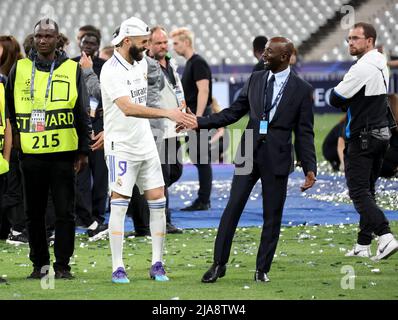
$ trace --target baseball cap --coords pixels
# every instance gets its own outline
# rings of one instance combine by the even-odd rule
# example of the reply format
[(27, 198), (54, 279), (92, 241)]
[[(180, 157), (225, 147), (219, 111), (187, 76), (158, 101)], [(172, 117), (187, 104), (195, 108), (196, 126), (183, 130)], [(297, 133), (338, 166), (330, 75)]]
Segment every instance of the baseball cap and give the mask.
[(150, 34), (150, 30), (147, 24), (138, 18), (134, 17), (130, 17), (130, 18), (122, 22), (119, 32), (114, 34), (114, 39), (111, 41), (112, 45), (116, 45), (120, 43), (125, 37), (134, 36), (146, 36)]

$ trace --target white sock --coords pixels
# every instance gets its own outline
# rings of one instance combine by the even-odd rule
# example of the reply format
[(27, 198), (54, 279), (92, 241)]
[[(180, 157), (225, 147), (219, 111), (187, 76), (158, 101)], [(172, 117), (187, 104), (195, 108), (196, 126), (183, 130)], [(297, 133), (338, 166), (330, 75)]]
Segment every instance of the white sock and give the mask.
[(124, 229), (124, 224), (126, 212), (128, 208), (129, 202), (131, 200), (121, 199), (112, 199), (111, 202), (111, 207), (109, 223), (109, 234), (110, 244), (112, 256), (112, 268), (114, 273), (119, 267), (125, 268), (123, 262), (123, 251)]
[(90, 230), (95, 230), (98, 226), (98, 222), (96, 221), (95, 221), (87, 228)]
[(163, 263), (163, 255), (164, 245), (166, 230), (166, 218), (165, 213), (166, 199), (165, 197), (157, 200), (149, 200), (148, 204), (150, 212), (150, 229), (152, 240), (152, 265), (159, 261)]

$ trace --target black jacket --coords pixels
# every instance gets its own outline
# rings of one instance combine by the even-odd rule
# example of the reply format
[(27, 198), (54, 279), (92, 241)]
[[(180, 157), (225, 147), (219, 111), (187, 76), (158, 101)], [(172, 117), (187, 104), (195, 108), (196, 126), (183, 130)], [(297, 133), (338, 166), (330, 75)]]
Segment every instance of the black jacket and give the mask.
[[(295, 131), (295, 141), (296, 147), (300, 154), (300, 158), (304, 172), (313, 171), (316, 175), (316, 159), (314, 142), (313, 119), (313, 107), (312, 88), (310, 84), (300, 78), (295, 73), (291, 72), (290, 76), (280, 102), (273, 118), (268, 127), (266, 156), (272, 165), (269, 169), (273, 174), (282, 176), (287, 175), (291, 172), (292, 166), (292, 132)], [(260, 71), (252, 74), (244, 86), (237, 100), (228, 108), (220, 112), (207, 117), (198, 118), (198, 122), (199, 128), (217, 128), (226, 126), (235, 122), (249, 112), (249, 120), (246, 130), (251, 129), (253, 130), (254, 155), (246, 154), (246, 158), (251, 158), (258, 163), (264, 162), (263, 159), (256, 159), (256, 150), (262, 143), (259, 138), (259, 127), (261, 118), (264, 108), (264, 97), (268, 76), (268, 71)], [(241, 144), (244, 145), (243, 140), (245, 136), (243, 134)]]

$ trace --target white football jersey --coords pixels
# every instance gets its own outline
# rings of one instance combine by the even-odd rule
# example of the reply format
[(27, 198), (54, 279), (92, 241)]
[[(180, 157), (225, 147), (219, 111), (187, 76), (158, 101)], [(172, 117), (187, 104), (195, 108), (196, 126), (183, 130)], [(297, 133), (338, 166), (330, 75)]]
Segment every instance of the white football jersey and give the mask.
[(126, 116), (114, 102), (118, 98), (126, 96), (130, 97), (133, 103), (145, 106), (147, 97), (147, 61), (144, 59), (131, 65), (115, 50), (114, 55), (103, 65), (100, 77), (102, 99), (104, 114), (104, 147), (105, 155), (118, 155), (123, 157), (132, 161), (145, 160), (157, 155), (156, 145), (150, 128), (150, 124), (148, 119)]

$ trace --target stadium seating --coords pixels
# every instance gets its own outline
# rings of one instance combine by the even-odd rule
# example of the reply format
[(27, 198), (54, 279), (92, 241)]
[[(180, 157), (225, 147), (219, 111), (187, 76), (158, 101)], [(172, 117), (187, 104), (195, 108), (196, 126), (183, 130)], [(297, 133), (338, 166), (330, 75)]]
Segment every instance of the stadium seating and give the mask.
[[(385, 54), (398, 55), (398, 3), (394, 0), (369, 0), (361, 7), (355, 11), (355, 22), (361, 21), (369, 23), (375, 26), (378, 35), (377, 44), (379, 45), (383, 45)], [(305, 56), (305, 61), (345, 61), (354, 59), (349, 54), (348, 49), (348, 45), (345, 41), (348, 31), (337, 26), (336, 30), (325, 37), (324, 41)]]
[[(288, 1), (272, 0), (265, 1), (221, 0), (139, 0), (129, 1), (107, 0), (37, 0), (0, 0), (0, 34), (14, 34), (20, 42), (31, 32), (36, 21), (46, 15), (52, 17), (59, 23), (61, 31), (69, 37), (71, 41), (68, 51), (71, 57), (79, 53), (75, 37), (79, 26), (90, 24), (100, 27), (103, 35), (103, 46), (109, 44), (114, 29), (125, 19), (133, 15), (141, 18), (150, 25), (162, 24), (169, 30), (179, 27), (185, 26), (193, 30), (196, 36), (196, 50), (206, 57), (211, 64), (252, 64), (255, 60), (252, 55), (251, 42), (256, 35), (262, 34), (269, 36), (283, 35), (292, 39), (297, 46), (320, 28), (343, 5), (349, 2), (348, 0), (296, 0)], [(391, 10), (376, 13), (374, 21), (381, 33), (381, 38), (384, 44), (398, 52), (396, 35), (398, 28), (397, 22), (398, 3)], [(328, 60), (348, 57), (339, 46), (324, 59)], [(383, 2), (395, 2), (389, 0)]]

